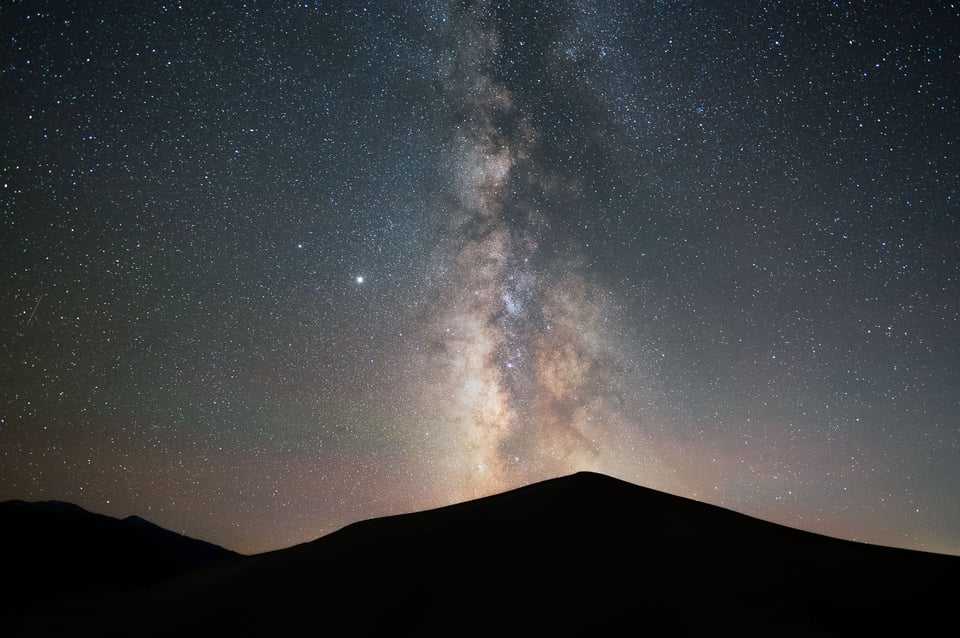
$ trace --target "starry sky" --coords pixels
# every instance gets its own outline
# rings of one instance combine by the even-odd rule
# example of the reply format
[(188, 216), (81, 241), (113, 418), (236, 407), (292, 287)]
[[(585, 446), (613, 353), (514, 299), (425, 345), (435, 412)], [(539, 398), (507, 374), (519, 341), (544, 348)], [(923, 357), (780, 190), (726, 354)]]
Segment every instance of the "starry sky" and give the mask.
[(249, 554), (306, 542), (358, 520), (452, 503), (579, 470), (591, 470), (803, 529), (874, 543), (960, 554), (960, 57), (960, 5), (949, 2), (442, 2), (71, 2), (5, 1), (0, 23), (0, 499), (65, 500), (114, 517), (137, 514), (166, 527)]

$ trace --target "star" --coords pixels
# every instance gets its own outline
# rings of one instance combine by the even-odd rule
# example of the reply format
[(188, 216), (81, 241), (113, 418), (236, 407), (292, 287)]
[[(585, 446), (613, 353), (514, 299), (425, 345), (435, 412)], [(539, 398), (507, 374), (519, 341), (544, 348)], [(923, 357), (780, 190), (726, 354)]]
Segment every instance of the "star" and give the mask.
[(298, 543), (363, 518), (438, 505), (585, 468), (781, 519), (890, 544), (960, 549), (960, 433), (955, 426), (960, 390), (960, 275), (955, 138), (960, 89), (949, 81), (959, 14), (946, 3), (893, 3), (885, 8), (792, 3), (789, 13), (747, 3), (591, 3), (563, 0), (547, 12), (508, 2), (369, 3), (361, 12), (342, 3), (232, 5), (212, 14), (193, 3), (147, 15), (137, 3), (50, 3), (49, 13), (15, 5), (0, 26), (0, 37), (17, 44), (5, 64), (0, 126), (8, 135), (0, 157), (0, 331), (0, 387), (0, 498), (73, 500), (123, 515), (167, 508), (169, 523), (246, 553)]

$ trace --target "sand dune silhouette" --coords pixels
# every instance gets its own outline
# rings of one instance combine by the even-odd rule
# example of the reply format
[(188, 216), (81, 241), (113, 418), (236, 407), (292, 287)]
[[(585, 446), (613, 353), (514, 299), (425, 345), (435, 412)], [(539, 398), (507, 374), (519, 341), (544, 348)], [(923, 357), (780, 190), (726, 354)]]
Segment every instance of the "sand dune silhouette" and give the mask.
[(907, 627), (916, 635), (951, 620), (960, 557), (877, 546), (832, 538), (767, 522), (719, 507), (648, 489), (601, 474), (580, 472), (480, 499), (432, 510), (363, 521), (309, 543), (254, 556), (215, 556), (201, 565), (142, 589), (105, 596), (88, 607), (25, 622), (22, 635), (297, 635), (307, 633), (341, 635), (472, 635), (480, 633), (562, 635), (858, 635)]

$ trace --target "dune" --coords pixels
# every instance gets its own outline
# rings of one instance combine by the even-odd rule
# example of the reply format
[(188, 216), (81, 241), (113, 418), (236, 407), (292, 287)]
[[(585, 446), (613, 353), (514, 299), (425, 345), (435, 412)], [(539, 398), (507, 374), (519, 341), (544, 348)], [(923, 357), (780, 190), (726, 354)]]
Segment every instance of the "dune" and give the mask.
[(296, 635), (303, 632), (324, 635), (470, 635), (478, 633), (588, 635), (861, 635), (903, 627), (917, 636), (951, 621), (960, 557), (878, 546), (837, 539), (760, 520), (726, 509), (649, 489), (601, 474), (581, 472), (447, 507), (359, 522), (316, 540), (282, 550), (203, 565), (123, 598), (114, 598), (83, 618), (70, 617), (43, 630), (102, 635), (166, 635)]

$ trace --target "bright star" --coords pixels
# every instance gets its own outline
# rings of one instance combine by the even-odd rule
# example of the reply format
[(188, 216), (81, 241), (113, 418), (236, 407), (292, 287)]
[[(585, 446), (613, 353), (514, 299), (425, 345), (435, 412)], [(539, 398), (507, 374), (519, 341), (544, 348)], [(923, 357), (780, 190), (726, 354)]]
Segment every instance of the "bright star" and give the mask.
[(357, 276), (355, 280), (357, 284), (362, 284), (364, 281), (364, 277), (362, 276)]

